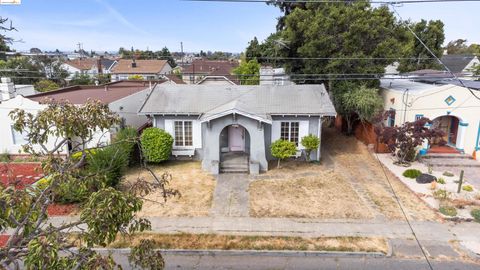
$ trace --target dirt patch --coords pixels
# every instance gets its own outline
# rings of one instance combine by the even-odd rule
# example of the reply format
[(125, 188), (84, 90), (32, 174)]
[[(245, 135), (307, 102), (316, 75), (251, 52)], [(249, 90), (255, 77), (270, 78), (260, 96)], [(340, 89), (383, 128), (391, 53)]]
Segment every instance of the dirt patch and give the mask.
[[(334, 161), (336, 170), (342, 170), (342, 174), (350, 175), (352, 179), (365, 190), (369, 198), (377, 207), (378, 211), (388, 219), (396, 220), (400, 220), (404, 218), (400, 208), (395, 198), (379, 162), (368, 150), (366, 146), (353, 137), (348, 137), (340, 134), (332, 129), (324, 129), (323, 144), (325, 147), (325, 153)], [(408, 216), (414, 220), (437, 220), (438, 218), (434, 211), (430, 208), (398, 179), (386, 169), (386, 173)]]
[(386, 254), (388, 250), (388, 246), (385, 239), (376, 237), (332, 237), (307, 238), (297, 237), (251, 236), (226, 235), (206, 234), (139, 234), (131, 237), (121, 238), (108, 246), (111, 248), (125, 248), (135, 246), (143, 239), (149, 239), (155, 241), (155, 247), (161, 249), (189, 249), (202, 250), (209, 249), (232, 250), (290, 250), (313, 251), (331, 251), (354, 252), (381, 252)]
[(253, 181), (250, 185), (249, 189), (250, 197), (250, 215), (254, 217), (293, 217), (297, 218), (360, 219), (369, 219), (373, 217), (352, 188), (344, 179), (332, 170), (325, 168), (324, 166), (302, 162), (289, 161), (283, 164), (281, 169), (275, 169), (262, 176), (270, 179)]
[[(165, 203), (159, 191), (153, 192), (147, 196), (142, 209), (139, 215), (145, 217), (152, 216), (187, 216), (192, 217), (203, 216), (207, 216), (212, 205), (213, 193), (215, 186), (215, 178), (211, 175), (202, 170), (200, 162), (194, 161), (173, 161), (158, 165), (151, 166), (154, 172), (159, 176), (165, 172), (171, 173), (172, 177), (169, 188), (180, 190), (181, 196), (168, 199)], [(135, 181), (139, 177), (143, 177), (149, 181), (153, 181), (153, 177), (145, 170), (140, 168), (135, 168), (128, 171), (124, 181)]]

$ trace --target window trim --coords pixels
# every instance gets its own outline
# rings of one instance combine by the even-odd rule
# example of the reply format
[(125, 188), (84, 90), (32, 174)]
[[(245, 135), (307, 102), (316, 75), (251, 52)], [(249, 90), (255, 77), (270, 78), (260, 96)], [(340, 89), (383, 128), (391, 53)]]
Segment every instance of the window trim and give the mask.
[[(282, 127), (283, 123), (288, 123), (288, 138), (287, 140), (292, 142), (291, 137), (292, 139), (292, 123), (297, 123), (297, 136), (296, 141), (293, 141), (298, 149), (299, 145), (300, 145), (300, 121), (280, 121), (280, 139), (282, 139)], [(285, 140), (284, 138), (283, 140)]]
[[(174, 141), (173, 148), (176, 149), (194, 149), (194, 142), (193, 125), (193, 121), (191, 120), (173, 120), (173, 133)], [(191, 145), (186, 145), (186, 140), (185, 136), (186, 132), (185, 126), (185, 122), (190, 122), (191, 136)], [(182, 141), (182, 145), (177, 145), (177, 138), (176, 140), (177, 135), (176, 124), (178, 122), (182, 123), (181, 125), (182, 135), (181, 133)]]

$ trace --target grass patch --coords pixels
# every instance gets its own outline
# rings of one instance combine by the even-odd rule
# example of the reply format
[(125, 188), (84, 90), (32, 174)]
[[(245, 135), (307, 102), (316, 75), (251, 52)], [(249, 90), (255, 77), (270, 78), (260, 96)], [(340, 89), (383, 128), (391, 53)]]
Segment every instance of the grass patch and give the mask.
[(472, 192), (473, 191), (473, 187), (469, 185), (466, 185), (462, 187), (462, 190), (469, 192)]
[[(215, 186), (216, 181), (214, 177), (208, 173), (202, 170), (200, 162), (194, 161), (171, 161), (156, 165), (150, 165), (151, 169), (158, 175), (162, 175), (165, 171), (172, 175), (172, 179), (169, 184), (169, 188), (177, 189), (181, 193), (180, 197), (170, 198), (164, 203), (160, 189), (146, 196), (142, 209), (138, 215), (144, 217), (165, 217), (184, 216), (189, 217), (208, 216), (212, 203)], [(135, 181), (138, 177), (142, 177), (149, 181), (154, 181), (153, 177), (145, 170), (140, 168), (129, 169), (123, 182)]]
[(249, 187), (250, 201), (250, 215), (254, 217), (280, 217), (303, 218), (320, 218), (341, 219), (345, 218), (354, 219), (368, 219), (373, 217), (368, 208), (360, 199), (347, 181), (332, 170), (328, 170), (321, 166), (304, 163), (304, 166), (298, 165), (288, 170), (272, 170), (272, 179), (264, 180), (257, 180), (252, 182)]
[(475, 209), (471, 210), (471, 214), (474, 219), (476, 222), (480, 222), (480, 208)]
[(220, 250), (290, 250), (313, 251), (329, 251), (352, 252), (378, 252), (387, 253), (388, 247), (386, 240), (384, 238), (372, 237), (324, 237), (312, 238), (294, 237), (272, 236), (251, 236), (229, 235), (205, 234), (164, 234), (142, 233), (129, 237), (120, 238), (108, 246), (111, 248), (126, 248), (137, 245), (143, 239), (153, 240), (155, 244), (155, 248), (162, 249), (182, 249), (205, 250), (215, 249)]
[(446, 182), (444, 178), (438, 178), (436, 181), (437, 183), (445, 185), (443, 184), (446, 184)]

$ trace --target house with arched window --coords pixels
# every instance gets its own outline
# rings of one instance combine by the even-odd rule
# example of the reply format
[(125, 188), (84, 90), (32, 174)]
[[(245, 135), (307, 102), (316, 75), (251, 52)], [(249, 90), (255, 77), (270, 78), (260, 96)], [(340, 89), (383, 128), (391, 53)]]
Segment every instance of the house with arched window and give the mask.
[[(336, 113), (328, 94), (323, 85), (256, 86), (224, 85), (157, 85), (153, 90), (141, 108), (139, 114), (148, 116), (152, 118), (153, 126), (160, 128), (171, 134), (174, 139), (172, 155), (177, 157), (186, 156), (201, 160), (203, 168), (215, 174), (222, 172), (246, 172), (255, 173), (268, 170), (268, 160), (274, 159), (270, 153), (270, 144), (279, 139), (293, 141), (297, 147), (297, 156), (304, 154), (303, 147), (300, 142), (302, 137), (312, 134), (321, 137), (322, 120), (326, 117), (334, 117)], [(320, 160), (320, 146), (316, 151), (312, 151), (310, 159), (315, 160)]]
[(480, 150), (480, 82), (468, 82), (469, 88), (464, 87), (456, 80), (441, 80), (436, 82), (430, 81), (429, 83), (409, 80), (405, 78), (385, 78), (381, 80), (382, 95), (384, 102), (384, 108), (390, 112), (386, 121), (387, 126), (401, 125), (406, 122), (411, 122), (422, 117), (426, 117), (433, 121), (432, 126), (445, 132), (443, 139), (433, 143), (433, 145), (425, 145), (425, 151), (433, 151), (437, 145), (441, 145), (446, 152), (458, 152), (473, 155)]

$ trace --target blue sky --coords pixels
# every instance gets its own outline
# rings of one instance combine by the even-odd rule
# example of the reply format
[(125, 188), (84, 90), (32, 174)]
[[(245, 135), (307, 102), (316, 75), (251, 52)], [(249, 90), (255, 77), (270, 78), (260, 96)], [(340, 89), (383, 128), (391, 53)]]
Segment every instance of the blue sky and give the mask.
[[(20, 6), (0, 6), (0, 14), (13, 20), (14, 25), (19, 31), (12, 35), (18, 39), (22, 39), (24, 43), (15, 43), (13, 47), (18, 50), (27, 50), (32, 47), (50, 50), (73, 50), (78, 42), (81, 42), (86, 50), (116, 50), (120, 47), (159, 50), (165, 46), (174, 51), (180, 51), (180, 42), (183, 40), (185, 51), (216, 50), (236, 52), (243, 51), (247, 44), (255, 35), (262, 40), (275, 30), (276, 18), (281, 15), (278, 9), (261, 3), (219, 3), (191, 2), (176, 0), (23, 0)], [(447, 40), (466, 38), (471, 42), (480, 43), (480, 18), (478, 14), (480, 3), (436, 3), (411, 5), (396, 8), (405, 19), (420, 20), (421, 18), (430, 19), (442, 19), (445, 23)]]

